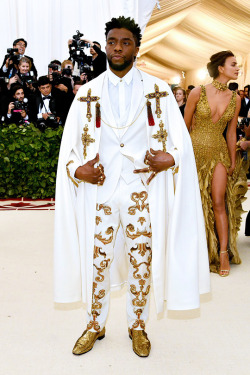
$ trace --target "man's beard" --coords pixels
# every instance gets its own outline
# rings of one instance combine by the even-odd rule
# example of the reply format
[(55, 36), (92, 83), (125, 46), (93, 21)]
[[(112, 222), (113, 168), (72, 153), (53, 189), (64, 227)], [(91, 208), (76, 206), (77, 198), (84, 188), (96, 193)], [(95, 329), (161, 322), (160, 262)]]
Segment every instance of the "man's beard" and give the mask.
[(133, 61), (134, 60), (126, 60), (122, 63), (124, 64), (116, 64), (112, 62), (112, 59), (108, 59), (108, 61), (110, 68), (111, 68), (116, 71), (121, 71), (125, 70), (128, 66), (130, 66)]

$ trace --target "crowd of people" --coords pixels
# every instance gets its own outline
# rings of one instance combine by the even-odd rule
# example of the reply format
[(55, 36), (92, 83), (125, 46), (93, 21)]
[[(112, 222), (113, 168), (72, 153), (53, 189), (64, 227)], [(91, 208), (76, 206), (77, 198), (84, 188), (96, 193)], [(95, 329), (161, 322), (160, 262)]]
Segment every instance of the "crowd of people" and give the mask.
[[(13, 43), (13, 49), (8, 49), (3, 61), (0, 71), (0, 116), (1, 122), (21, 124), (34, 123), (42, 130), (48, 127), (56, 128), (59, 125), (64, 125), (71, 104), (78, 90), (81, 86), (99, 75), (106, 70), (106, 54), (101, 50), (101, 46), (97, 41), (83, 40), (77, 34), (76, 39), (68, 40), (69, 52), (69, 58), (61, 62), (58, 60), (51, 61), (48, 65), (48, 71), (46, 75), (39, 76), (32, 57), (25, 55), (25, 51), (27, 47), (27, 41), (22, 38), (16, 39)], [(90, 57), (84, 53), (84, 47), (89, 47)]]

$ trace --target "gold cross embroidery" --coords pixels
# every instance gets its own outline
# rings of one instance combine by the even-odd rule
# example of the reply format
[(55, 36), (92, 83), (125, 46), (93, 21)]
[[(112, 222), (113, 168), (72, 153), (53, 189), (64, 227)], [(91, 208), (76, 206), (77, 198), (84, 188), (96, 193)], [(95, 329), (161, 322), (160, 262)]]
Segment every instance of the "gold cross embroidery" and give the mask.
[(87, 152), (87, 146), (91, 145), (89, 144), (95, 142), (95, 140), (89, 136), (91, 135), (89, 134), (88, 133), (88, 125), (86, 124), (83, 130), (84, 130), (84, 134), (83, 132), (81, 139), (82, 139), (83, 149), (84, 160), (85, 158), (86, 160)]
[(159, 93), (159, 88), (155, 83), (154, 88), (155, 86), (155, 92), (153, 93), (148, 94), (145, 96), (147, 99), (151, 99), (155, 98), (156, 100), (156, 109), (155, 113), (156, 113), (159, 119), (162, 112), (160, 108), (160, 99), (161, 97), (165, 97), (169, 95), (166, 91), (160, 92)]
[(96, 96), (92, 96), (91, 98), (91, 88), (90, 88), (87, 93), (87, 97), (81, 97), (77, 99), (81, 102), (87, 102), (87, 112), (86, 116), (89, 122), (91, 121), (92, 114), (91, 113), (91, 102), (94, 102), (99, 100), (100, 98)]
[(163, 151), (166, 152), (166, 142), (168, 134), (166, 130), (164, 129), (164, 125), (161, 119), (159, 126), (160, 127), (160, 131), (159, 129), (156, 134), (152, 135), (152, 139), (153, 138), (158, 140), (158, 142), (162, 142), (163, 146)]

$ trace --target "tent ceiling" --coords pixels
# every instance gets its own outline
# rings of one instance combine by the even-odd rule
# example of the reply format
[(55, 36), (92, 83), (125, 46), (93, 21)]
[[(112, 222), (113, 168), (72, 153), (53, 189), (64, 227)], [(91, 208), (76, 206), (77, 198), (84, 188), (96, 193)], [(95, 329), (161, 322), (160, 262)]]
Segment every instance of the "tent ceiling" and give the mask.
[(223, 0), (219, 1), (211, 0), (196, 1), (184, 0), (160, 0), (161, 10), (155, 8), (144, 34), (140, 52), (141, 54), (138, 62), (141, 69), (155, 74), (158, 72), (159, 77), (169, 81), (178, 73), (195, 69), (199, 69), (204, 67), (212, 54), (222, 50), (230, 49), (235, 53), (237, 57), (240, 56), (240, 64), (250, 52), (250, 0)]

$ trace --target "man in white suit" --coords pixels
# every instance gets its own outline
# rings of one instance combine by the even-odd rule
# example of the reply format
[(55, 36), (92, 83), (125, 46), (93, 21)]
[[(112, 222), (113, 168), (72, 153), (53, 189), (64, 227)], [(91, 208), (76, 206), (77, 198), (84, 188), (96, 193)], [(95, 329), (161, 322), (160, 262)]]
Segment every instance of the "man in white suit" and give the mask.
[[(134, 352), (141, 357), (149, 356), (151, 346), (145, 330), (145, 323), (148, 317), (150, 287), (153, 282), (157, 312), (162, 312), (165, 298), (170, 309), (191, 309), (199, 307), (199, 293), (209, 292), (209, 272), (205, 233), (194, 158), (188, 133), (171, 92), (167, 84), (134, 68), (133, 64), (139, 49), (141, 37), (139, 26), (131, 18), (118, 17), (106, 24), (106, 52), (110, 69), (79, 90), (70, 110), (66, 124), (61, 146), (58, 168), (56, 198), (55, 241), (55, 302), (74, 302), (80, 299), (87, 303), (87, 327), (73, 348), (73, 353), (79, 355), (92, 349), (97, 339), (101, 340), (105, 335), (105, 326), (109, 307), (110, 285), (120, 285), (127, 279), (127, 312), (128, 328)], [(117, 232), (121, 225), (124, 238), (119, 240), (119, 246), (115, 245)]]

